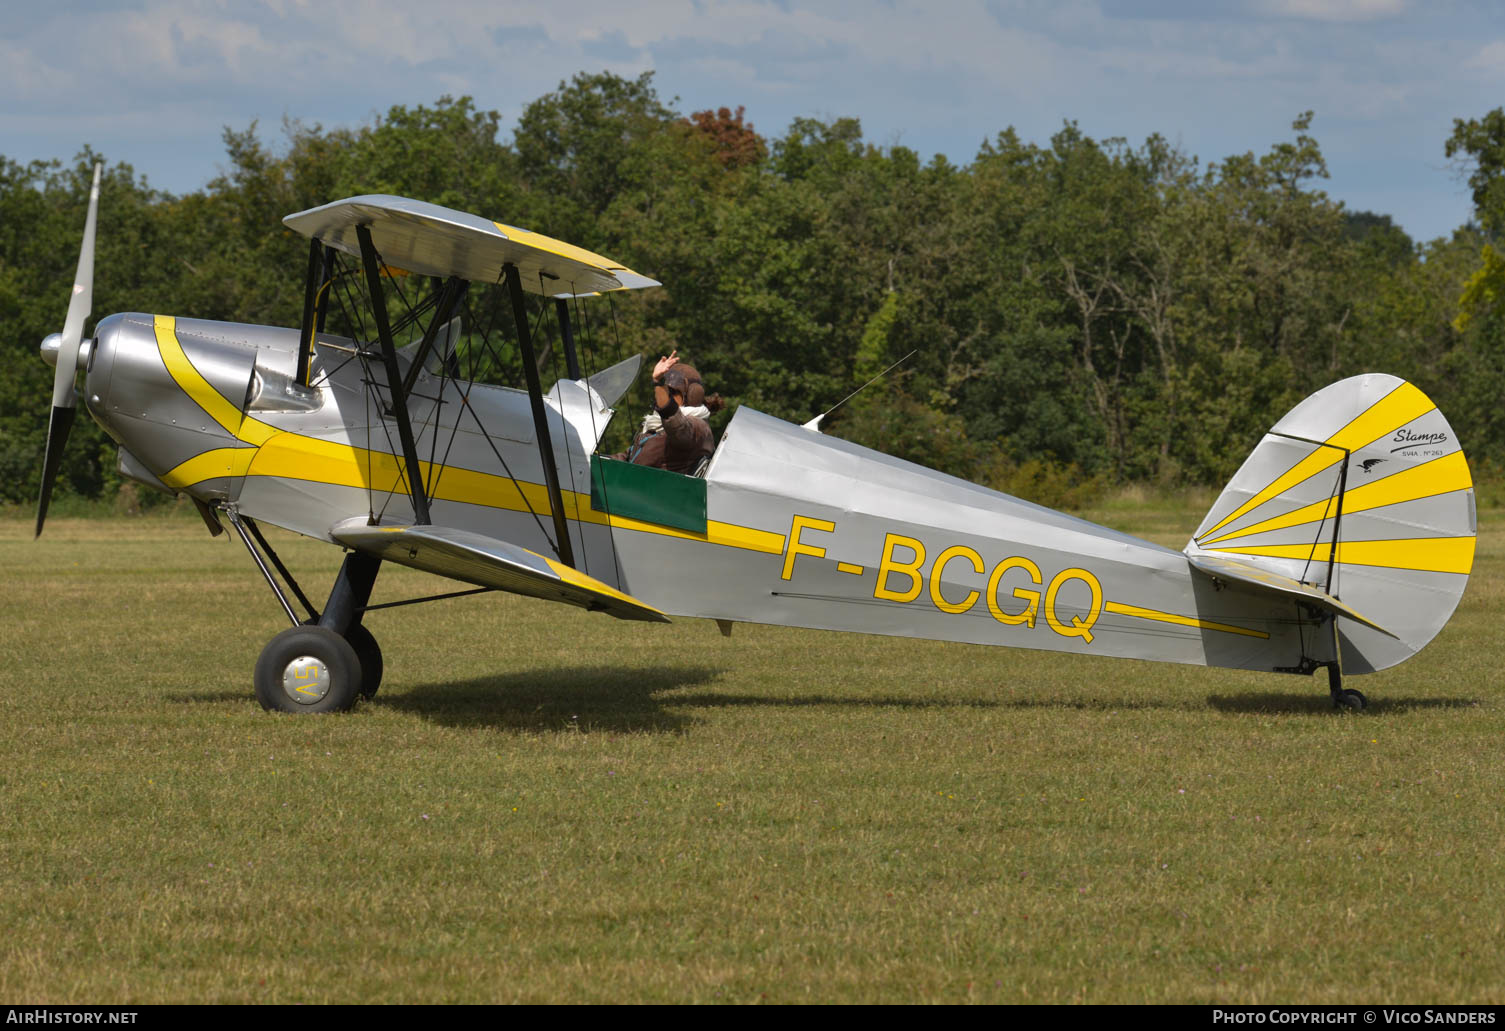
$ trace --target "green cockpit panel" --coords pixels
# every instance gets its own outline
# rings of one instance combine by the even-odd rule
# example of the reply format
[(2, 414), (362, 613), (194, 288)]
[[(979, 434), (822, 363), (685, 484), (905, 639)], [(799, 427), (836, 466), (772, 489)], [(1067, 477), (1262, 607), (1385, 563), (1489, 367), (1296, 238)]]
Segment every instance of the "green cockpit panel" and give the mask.
[(591, 459), (591, 504), (592, 510), (644, 521), (696, 533), (705, 533), (707, 529), (706, 481), (701, 478), (593, 455)]

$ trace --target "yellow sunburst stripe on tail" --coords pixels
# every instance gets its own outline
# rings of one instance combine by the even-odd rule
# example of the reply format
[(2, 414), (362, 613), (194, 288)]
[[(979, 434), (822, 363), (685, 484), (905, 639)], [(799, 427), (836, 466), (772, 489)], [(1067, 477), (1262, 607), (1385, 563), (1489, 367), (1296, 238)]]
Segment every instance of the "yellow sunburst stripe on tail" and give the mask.
[[(1476, 538), (1469, 536), (1339, 542), (1335, 561), (1342, 564), (1461, 574), (1467, 575), (1471, 571)], [(1222, 553), (1283, 558), (1326, 563), (1330, 550), (1329, 543), (1310, 544), (1228, 547), (1208, 549)]]
[[(1467, 463), (1461, 450), (1381, 479), (1349, 490), (1344, 494), (1342, 508), (1345, 515), (1470, 488), (1473, 484)], [(1211, 538), (1204, 537), (1199, 543), (1204, 547), (1225, 541), (1328, 519), (1337, 511), (1337, 498), (1330, 498), (1277, 517)]]
[(1212, 527), (1199, 539), (1199, 543), (1240, 517), (1262, 504), (1335, 464), (1343, 458), (1343, 449), (1355, 450), (1407, 424), (1436, 407), (1421, 390), (1408, 382), (1403, 383), (1360, 414), (1326, 440), (1333, 447), (1321, 447), (1301, 460), (1258, 493)]

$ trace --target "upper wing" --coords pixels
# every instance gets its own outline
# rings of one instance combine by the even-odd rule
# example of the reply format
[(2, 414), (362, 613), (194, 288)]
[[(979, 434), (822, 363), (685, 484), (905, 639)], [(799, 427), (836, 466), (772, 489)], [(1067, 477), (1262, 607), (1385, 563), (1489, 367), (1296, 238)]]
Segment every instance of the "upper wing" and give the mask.
[(467, 531), (435, 525), (368, 525), (363, 516), (336, 524), (329, 532), (339, 543), (386, 560), (469, 583), (533, 597), (564, 602), (624, 619), (670, 622), (662, 612), (568, 566), (508, 542)]
[(504, 264), (517, 266), (523, 287), (533, 292), (553, 296), (643, 288), (660, 285), (657, 281), (638, 274), (609, 258), (543, 235), (442, 206), (389, 195), (361, 195), (286, 216), (282, 221), (291, 229), (354, 256), (361, 254), (355, 227), (365, 225), (383, 262), (420, 275), (455, 276), (472, 282), (493, 283), (499, 280)]

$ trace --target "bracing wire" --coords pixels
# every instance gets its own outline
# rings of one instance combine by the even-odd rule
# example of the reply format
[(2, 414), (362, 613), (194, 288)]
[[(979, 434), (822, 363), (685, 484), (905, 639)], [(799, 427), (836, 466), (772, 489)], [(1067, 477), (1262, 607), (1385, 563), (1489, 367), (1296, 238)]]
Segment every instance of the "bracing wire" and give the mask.
[[(444, 395), (448, 382), (448, 366), (441, 351), (439, 358), (440, 370), (438, 394), (434, 401), (431, 433), (429, 466), (430, 470), (429, 496), (432, 501), (438, 490), (439, 483), (447, 466), (449, 451), (455, 438), (455, 432), (451, 432), (449, 444), (446, 448), (442, 463), (436, 465), (437, 447), (442, 426)], [(440, 292), (446, 290), (446, 286), (440, 286), (435, 289), (433, 301), (433, 315), (430, 328), (436, 336), (440, 329), (437, 321), (445, 314), (439, 306)]]
[(496, 447), (489, 432), (485, 428), (470, 402), (467, 394), (462, 394), (462, 406), (476, 424), (478, 429), (502, 467), (507, 476), (517, 488), (519, 494), (527, 510), (534, 520), (545, 540), (558, 552), (558, 547), (545, 529), (538, 514), (533, 508), (522, 485), (512, 473), (504, 458)]
[[(462, 389), (456, 383), (462, 409), (469, 414), (508, 478), (516, 488), (525, 507), (537, 526), (544, 540), (558, 553), (559, 547), (544, 527), (537, 512), (533, 507), (522, 484), (512, 472), (470, 401), (470, 394), (477, 384), (474, 380), (479, 359), (473, 346), (469, 350), (468, 389)], [(470, 294), (465, 301), (467, 315), (471, 315), (484, 350), (497, 364), (499, 372), (504, 366), (489, 338), (491, 330), (495, 328), (497, 306), (491, 306), (487, 326), (481, 327), (479, 319), (474, 318), (470, 306)], [(500, 285), (501, 277), (499, 273), (496, 285)], [(458, 415), (455, 428), (457, 433), (459, 421)]]
[[(374, 504), (372, 465), (371, 430), (371, 398), (369, 390), (362, 390), (365, 413), (366, 432), (365, 447), (367, 474), (365, 479), (368, 502), (368, 524), (375, 524), (377, 521)], [(360, 359), (363, 385), (369, 378), (369, 371), (364, 354), (359, 351), (354, 355)]]
[[(359, 347), (363, 374), (363, 381), (368, 395), (367, 410), (367, 481), (369, 494), (373, 477), (371, 469), (372, 453), (370, 402), (374, 399), (379, 410), (382, 406), (376, 378), (371, 369), (364, 348)], [(395, 462), (399, 473), (387, 492), (380, 511), (375, 513), (373, 518), (378, 521), (382, 518), (400, 486), (406, 487), (409, 497), (413, 496), (414, 486), (409, 482), (405, 461)], [(402, 453), (400, 448), (392, 441), (391, 432), (384, 413), (379, 421), (387, 444), (387, 453), (395, 457)], [(390, 404), (394, 409), (398, 402), (397, 384), (387, 384), (391, 393)], [(407, 303), (394, 283), (400, 299)], [(379, 263), (381, 259), (379, 251), (376, 256)], [(361, 335), (365, 336), (363, 322)]]
[[(587, 376), (586, 381), (586, 393), (593, 436), (595, 444), (589, 457), (592, 495), (597, 483), (595, 469), (596, 455), (604, 435), (605, 427), (598, 426), (595, 396)], [(579, 294), (574, 294), (575, 317), (581, 331), (582, 349), (586, 352), (588, 361), (595, 365), (599, 351), (594, 344), (587, 315), (587, 308)], [(615, 542), (615, 535), (610, 524), (610, 503), (604, 468), (599, 483), (603, 504), (608, 515), (607, 524), (607, 538), (618, 585), (622, 582), (620, 561)]]
[[(575, 468), (570, 443), (571, 427), (564, 410), (566, 392), (561, 388), (559, 392), (559, 403), (567, 471), (569, 476), (571, 493), (576, 499), (577, 509), (579, 495), (575, 474)], [(580, 519), (577, 511), (576, 525), (584, 571), (589, 576), (589, 550), (586, 546), (584, 521)], [(556, 325), (560, 346), (551, 346), (551, 367), (556, 384), (561, 382), (559, 370), (559, 353), (562, 349), (563, 325)], [(544, 314), (552, 307), (546, 300), (537, 325), (541, 326)], [(543, 275), (539, 273), (540, 293), (544, 293)], [(589, 401), (589, 389), (587, 386), (587, 409), (592, 407)], [(573, 282), (569, 287), (574, 290)]]
[[(1322, 532), (1328, 519), (1324, 517), (1318, 523), (1314, 539), (1300, 578), (1304, 582), (1321, 543)], [(1340, 474), (1335, 480), (1328, 499), (1327, 511), (1333, 511), (1333, 502), (1337, 495), (1342, 479)], [(1335, 517), (1333, 532), (1335, 545), (1338, 525)]]
[(368, 521), (374, 524), (377, 520), (374, 502), (372, 463), (373, 455), (371, 427), (371, 375), (362, 340), (367, 336), (359, 308), (351, 294), (349, 270), (343, 268), (343, 260), (336, 256), (336, 262), (341, 268), (331, 272), (331, 283), (338, 285), (339, 289), (331, 289), (330, 295), (339, 306), (353, 333), (353, 353), (333, 369), (323, 374), (318, 382), (323, 383), (352, 360), (359, 360), (362, 372), (365, 429), (364, 449), (366, 457), (366, 472), (365, 483), (368, 502)]
[[(623, 360), (621, 338), (616, 317), (614, 296), (607, 292), (606, 298), (610, 315), (615, 353), (615, 358), (618, 363)], [(625, 579), (618, 549), (616, 547), (615, 534), (611, 533), (613, 564), (618, 584), (625, 587)], [(608, 526), (610, 527), (610, 514), (611, 505), (607, 488), (605, 470), (603, 469), (601, 484), (603, 502), (608, 512)], [(625, 397), (626, 404), (630, 407), (632, 399), (632, 392), (630, 388)]]

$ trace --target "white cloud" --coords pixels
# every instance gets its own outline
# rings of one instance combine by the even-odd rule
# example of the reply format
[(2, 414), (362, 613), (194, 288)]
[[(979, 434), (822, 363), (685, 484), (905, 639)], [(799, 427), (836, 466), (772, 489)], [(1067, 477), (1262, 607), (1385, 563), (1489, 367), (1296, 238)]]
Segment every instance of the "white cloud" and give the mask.
[(1013, 124), (1025, 138), (1043, 142), (1069, 117), (1094, 136), (1121, 135), (1135, 142), (1156, 131), (1213, 160), (1286, 138), (1291, 117), (1308, 108), (1317, 110), (1316, 136), (1332, 150), (1336, 191), (1343, 161), (1379, 176), (1396, 158), (1373, 149), (1403, 138), (1411, 156), (1430, 146), (1439, 155), (1451, 119), (1497, 107), (1500, 74), (1505, 71), (1505, 16), (1494, 5), (1466, 0), (1441, 14), (1396, 0), (1254, 0), (1210, 6), (1196, 0), (1016, 0), (884, 0), (651, 0), (578, 0), (566, 5), (477, 0), (144, 0), (84, 14), (76, 4), (28, 7), (0, 39), (0, 88), (10, 101), (0, 113), (0, 146), (10, 158), (71, 155), (86, 139), (111, 156), (131, 159), (158, 184), (180, 191), (201, 185), (221, 159), (220, 126), (276, 125), (284, 114), (329, 126), (358, 123), (393, 104), (429, 103), (442, 93), (474, 95), (479, 106), (501, 110), (505, 129), (526, 105), (578, 71), (634, 75), (651, 68), (662, 96), (680, 95), (682, 110), (742, 104), (761, 132), (777, 136), (794, 116), (859, 116), (869, 138), (968, 161), (980, 141)]
[(1466, 61), (1466, 67), (1483, 70), (1492, 74), (1497, 77), (1505, 73), (1505, 40), (1493, 40), (1482, 47)]

